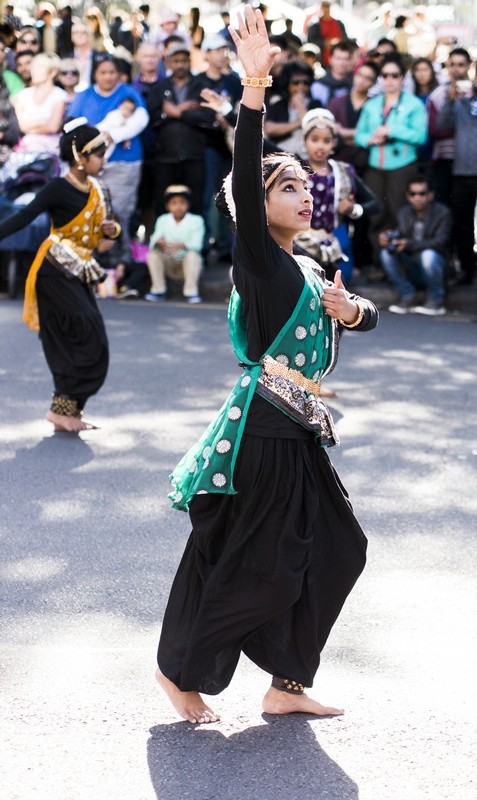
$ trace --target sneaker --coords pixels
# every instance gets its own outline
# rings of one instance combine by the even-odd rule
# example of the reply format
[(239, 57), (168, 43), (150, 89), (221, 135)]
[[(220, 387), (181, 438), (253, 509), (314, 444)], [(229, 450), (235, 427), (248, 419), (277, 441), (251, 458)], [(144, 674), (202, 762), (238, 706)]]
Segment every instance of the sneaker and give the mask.
[(392, 304), (387, 309), (392, 313), (399, 314), (403, 315), (409, 313), (413, 310), (413, 298), (411, 297), (402, 298), (398, 303)]
[(158, 303), (166, 300), (166, 293), (156, 293), (150, 292), (146, 294), (144, 298), (146, 301)]
[(414, 313), (430, 316), (441, 316), (445, 314), (446, 310), (438, 301), (434, 301), (428, 300), (422, 305), (416, 306), (412, 309)]
[(117, 296), (119, 300), (120, 299), (137, 298), (139, 297), (139, 290), (135, 289), (124, 286), (119, 291)]
[(192, 295), (194, 296), (189, 296), (185, 298), (187, 303), (190, 304), (198, 304), (202, 302), (202, 299), (200, 295)]

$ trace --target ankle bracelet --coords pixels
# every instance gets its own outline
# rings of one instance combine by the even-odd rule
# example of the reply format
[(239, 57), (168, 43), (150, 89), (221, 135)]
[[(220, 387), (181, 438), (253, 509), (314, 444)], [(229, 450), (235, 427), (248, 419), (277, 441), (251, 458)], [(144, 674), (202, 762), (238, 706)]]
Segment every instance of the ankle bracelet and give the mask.
[(63, 416), (81, 418), (82, 412), (78, 409), (77, 400), (61, 395), (53, 395), (51, 407), (52, 412)]
[(286, 692), (294, 694), (304, 694), (305, 687), (302, 683), (284, 678), (273, 676), (272, 681), (272, 687), (280, 691)]

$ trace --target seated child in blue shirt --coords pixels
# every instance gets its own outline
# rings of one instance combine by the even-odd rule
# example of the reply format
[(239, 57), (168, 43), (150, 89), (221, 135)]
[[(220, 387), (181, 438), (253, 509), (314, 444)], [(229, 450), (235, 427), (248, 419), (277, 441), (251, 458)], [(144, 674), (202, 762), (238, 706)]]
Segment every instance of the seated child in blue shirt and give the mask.
[(187, 186), (180, 184), (167, 186), (164, 194), (167, 213), (160, 215), (157, 219), (150, 243), (150, 249), (147, 259), (152, 284), (150, 292), (145, 295), (145, 299), (155, 303), (166, 299), (166, 277), (176, 280), (184, 280), (183, 294), (187, 302), (195, 304), (201, 302), (198, 285), (203, 263), (201, 252), (204, 244), (205, 226), (202, 216), (190, 213), (191, 191)]

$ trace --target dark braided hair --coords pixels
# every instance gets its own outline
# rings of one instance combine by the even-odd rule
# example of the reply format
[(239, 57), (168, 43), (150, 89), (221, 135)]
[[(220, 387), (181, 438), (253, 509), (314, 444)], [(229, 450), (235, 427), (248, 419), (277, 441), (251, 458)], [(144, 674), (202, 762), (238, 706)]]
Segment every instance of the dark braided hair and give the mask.
[(90, 125), (84, 124), (67, 133), (63, 133), (60, 139), (59, 145), (60, 153), (60, 159), (71, 165), (75, 165), (75, 159), (72, 148), (73, 142), (74, 141), (78, 153), (91, 141), (99, 135), (100, 131), (96, 128)]

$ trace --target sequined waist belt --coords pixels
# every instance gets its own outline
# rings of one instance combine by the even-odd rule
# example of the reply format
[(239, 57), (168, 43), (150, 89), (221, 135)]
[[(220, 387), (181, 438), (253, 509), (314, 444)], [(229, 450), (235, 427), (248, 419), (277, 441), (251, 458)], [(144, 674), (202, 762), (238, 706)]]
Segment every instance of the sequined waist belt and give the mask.
[(320, 381), (314, 381), (305, 377), (297, 370), (292, 369), (284, 365), (267, 355), (261, 359), (261, 370), (256, 387), (257, 394), (264, 398), (306, 429), (313, 431), (317, 440), (321, 446), (328, 447), (339, 443), (339, 438), (335, 430), (332, 417), (328, 409), (319, 396), (320, 390)]
[(94, 258), (90, 249), (80, 245), (70, 240), (60, 238), (57, 234), (51, 233), (49, 239), (51, 243), (46, 254), (47, 260), (57, 269), (62, 272), (68, 277), (73, 277), (78, 278), (83, 284), (96, 284), (103, 281), (106, 274), (104, 270)]
[(262, 360), (262, 370), (271, 377), (275, 377), (279, 376), (291, 381), (302, 388), (307, 392), (319, 397), (321, 385), (321, 380), (315, 381), (305, 377), (302, 373), (297, 370), (288, 367), (269, 356), (265, 356)]

